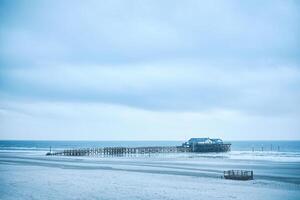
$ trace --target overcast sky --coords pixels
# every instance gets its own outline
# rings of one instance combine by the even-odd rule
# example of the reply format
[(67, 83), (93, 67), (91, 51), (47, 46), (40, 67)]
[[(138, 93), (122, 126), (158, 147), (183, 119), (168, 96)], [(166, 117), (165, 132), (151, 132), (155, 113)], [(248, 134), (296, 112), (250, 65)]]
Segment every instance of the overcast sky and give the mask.
[(0, 139), (29, 139), (116, 140), (183, 140), (193, 137), (220, 137), (227, 140), (268, 139), (300, 139), (300, 4), (297, 0), (247, 1), (175, 1), (147, 0), (67, 1), (30, 1), (0, 0)]

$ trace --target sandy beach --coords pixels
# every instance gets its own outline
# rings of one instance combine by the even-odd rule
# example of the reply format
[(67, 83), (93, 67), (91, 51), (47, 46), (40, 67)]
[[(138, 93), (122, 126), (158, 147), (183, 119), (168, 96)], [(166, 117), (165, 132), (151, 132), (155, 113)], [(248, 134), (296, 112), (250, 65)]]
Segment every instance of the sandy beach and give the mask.
[[(45, 157), (42, 152), (19, 152), (1, 151), (0, 156), (0, 198), (4, 200), (15, 199), (127, 199), (200, 199), (208, 198), (213, 199), (297, 199), (300, 195), (300, 162), (296, 160), (292, 161), (279, 160), (245, 159), (235, 156), (229, 156), (225, 154), (202, 154), (198, 155), (192, 154), (176, 155), (103, 158), (77, 157)], [(245, 169), (254, 170), (255, 175), (253, 181), (236, 181), (221, 179), (222, 171), (228, 169)]]

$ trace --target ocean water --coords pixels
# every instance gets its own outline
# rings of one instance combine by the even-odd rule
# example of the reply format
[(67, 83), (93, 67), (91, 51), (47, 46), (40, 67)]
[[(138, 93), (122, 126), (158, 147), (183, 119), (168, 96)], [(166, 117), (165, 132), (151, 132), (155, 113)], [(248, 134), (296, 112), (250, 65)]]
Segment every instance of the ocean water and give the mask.
[[(232, 159), (251, 160), (264, 160), (292, 162), (300, 162), (300, 141), (226, 141), (232, 143), (231, 151), (224, 153), (205, 153), (192, 155), (192, 156), (197, 157), (212, 158), (220, 157)], [(51, 147), (52, 151), (58, 151), (66, 149), (91, 148), (96, 147), (114, 147), (118, 146), (127, 147), (150, 146), (175, 146), (180, 145), (185, 141), (46, 141), (28, 140), (24, 141), (18, 140), (0, 140), (0, 152), (34, 152), (37, 154), (44, 155)], [(171, 156), (184, 156), (182, 155), (176, 154)], [(191, 155), (184, 155), (187, 156), (191, 156)]]
[[(174, 146), (180, 145), (185, 141), (56, 141), (34, 140), (0, 140), (0, 150), (34, 150), (38, 151), (41, 150), (43, 151), (48, 150), (51, 146), (53, 150), (70, 149), (82, 148), (105, 147), (114, 147), (118, 146), (127, 147), (150, 146)], [(300, 152), (300, 141), (226, 141), (232, 143), (231, 150), (234, 151), (259, 151), (288, 152)]]
[(180, 141), (48, 141), (28, 140), (24, 141), (20, 140), (0, 140), (0, 150), (31, 150), (42, 151), (49, 150), (51, 146), (52, 150), (73, 149), (84, 148), (105, 147), (128, 147), (151, 146), (169, 146), (180, 145), (184, 142)]

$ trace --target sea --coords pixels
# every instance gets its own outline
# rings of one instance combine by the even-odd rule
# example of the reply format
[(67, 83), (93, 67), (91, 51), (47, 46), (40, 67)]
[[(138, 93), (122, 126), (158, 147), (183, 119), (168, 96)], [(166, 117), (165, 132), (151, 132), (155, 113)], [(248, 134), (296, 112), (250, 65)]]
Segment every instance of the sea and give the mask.
[[(114, 141), (57, 141), (35, 140), (0, 140), (0, 152), (34, 152), (38, 154), (43, 154), (49, 151), (57, 151), (69, 149), (89, 148), (102, 147), (130, 147), (153, 146), (177, 146), (181, 145), (185, 141)], [(236, 159), (259, 160), (286, 161), (296, 162), (300, 161), (300, 141), (224, 141), (227, 143), (231, 143), (231, 152), (221, 154), (215, 153), (198, 154), (199, 156), (206, 157), (214, 157), (222, 155), (225, 158)]]
[[(148, 140), (142, 141), (74, 141), (68, 140), (70, 141), (36, 140), (0, 140), (0, 150), (29, 150), (44, 151), (50, 149), (51, 146), (52, 150), (73, 149), (84, 148), (105, 147), (130, 147), (153, 146), (177, 146), (181, 145), (184, 141), (152, 141)], [(293, 152), (295, 153), (300, 152), (300, 141), (281, 141), (275, 140), (277, 141), (224, 141), (227, 143), (231, 143), (231, 151), (264, 151), (271, 152), (269, 151), (280, 152)]]

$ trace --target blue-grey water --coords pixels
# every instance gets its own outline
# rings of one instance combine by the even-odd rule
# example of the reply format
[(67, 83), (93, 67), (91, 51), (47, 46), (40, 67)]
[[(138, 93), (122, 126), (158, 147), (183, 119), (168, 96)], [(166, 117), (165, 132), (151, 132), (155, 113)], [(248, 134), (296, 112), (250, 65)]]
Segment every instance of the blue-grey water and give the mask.
[[(121, 146), (125, 147), (146, 146), (167, 146), (180, 145), (185, 141), (56, 141), (34, 140), (0, 140), (0, 150), (46, 150), (50, 148), (59, 150), (60, 149), (86, 148), (101, 147), (110, 147)], [(231, 147), (232, 151), (267, 151), (290, 152), (300, 152), (300, 141), (225, 141), (231, 143), (232, 145)]]

